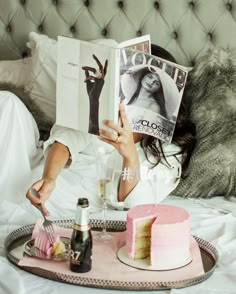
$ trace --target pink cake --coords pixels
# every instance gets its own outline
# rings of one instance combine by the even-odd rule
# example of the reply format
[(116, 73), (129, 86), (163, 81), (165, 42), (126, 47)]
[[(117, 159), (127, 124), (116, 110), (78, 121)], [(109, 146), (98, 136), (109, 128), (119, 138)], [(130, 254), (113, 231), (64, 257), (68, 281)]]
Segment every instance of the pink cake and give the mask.
[(188, 212), (181, 208), (173, 206), (160, 204), (147, 204), (145, 205), (139, 205), (132, 208), (128, 211), (127, 218), (127, 227), (126, 246), (128, 255), (132, 259), (140, 259), (150, 257), (150, 262), (151, 266), (163, 269), (168, 269), (180, 267), (191, 261), (190, 250), (190, 217)]
[(65, 250), (65, 246), (63, 242), (61, 241), (59, 235), (55, 236), (55, 241), (53, 245), (51, 245), (47, 234), (44, 229), (45, 228), (40, 228), (38, 233), (35, 239), (34, 243), (34, 247), (38, 249), (43, 252), (46, 256), (57, 255), (58, 255), (64, 252)]

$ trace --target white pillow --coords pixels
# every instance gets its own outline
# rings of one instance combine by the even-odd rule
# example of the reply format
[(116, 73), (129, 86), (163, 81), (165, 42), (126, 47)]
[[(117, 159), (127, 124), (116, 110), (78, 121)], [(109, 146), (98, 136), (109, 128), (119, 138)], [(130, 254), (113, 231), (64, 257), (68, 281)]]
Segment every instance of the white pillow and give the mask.
[(11, 60), (1, 60), (0, 63), (0, 83), (1, 85), (6, 84), (10, 84), (16, 88), (19, 87), (24, 87), (24, 86), (26, 82), (29, 78), (29, 73), (31, 66), (31, 58), (23, 58), (25, 59)]
[[(32, 64), (30, 74), (25, 88), (31, 97), (35, 102), (54, 123), (56, 119), (56, 82), (57, 60), (57, 40), (52, 39), (45, 35), (32, 32), (29, 35), (29, 41), (27, 45), (31, 50), (32, 60)], [(108, 39), (100, 39), (92, 41), (101, 44), (105, 44), (109, 46), (116, 46), (117, 44), (114, 40)]]
[(29, 33), (29, 41), (27, 45), (31, 50), (32, 59), (31, 68), (28, 80), (25, 86), (25, 91), (29, 93), (29, 95), (40, 108), (48, 117), (53, 122), (55, 122), (56, 113), (56, 109), (55, 105), (56, 101), (56, 78), (57, 56), (57, 41), (49, 38), (45, 35), (41, 35), (34, 32)]

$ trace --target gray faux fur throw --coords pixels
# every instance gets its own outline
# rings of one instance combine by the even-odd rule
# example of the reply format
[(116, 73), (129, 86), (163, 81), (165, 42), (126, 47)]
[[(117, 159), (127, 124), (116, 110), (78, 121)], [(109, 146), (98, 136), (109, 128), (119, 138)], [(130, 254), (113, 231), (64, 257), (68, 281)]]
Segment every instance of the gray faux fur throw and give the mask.
[(197, 132), (197, 145), (192, 155), (189, 170), (190, 174), (186, 179), (182, 179), (173, 194), (185, 197), (191, 197), (232, 196), (236, 196), (236, 53), (228, 50), (218, 49), (213, 49), (197, 60), (195, 67), (190, 73), (189, 80), (185, 93), (185, 98), (191, 97), (190, 114), (192, 121), (196, 124)]
[(16, 88), (14, 84), (8, 83), (3, 83), (1, 84), (0, 85), (0, 90), (5, 90), (9, 91), (13, 93), (20, 98), (20, 99), (31, 113), (35, 120), (38, 126), (40, 134), (40, 138), (41, 140), (45, 140), (49, 137), (51, 126), (52, 128), (53, 123), (40, 108), (31, 98), (28, 93), (25, 92), (23, 86), (22, 88), (20, 87)]

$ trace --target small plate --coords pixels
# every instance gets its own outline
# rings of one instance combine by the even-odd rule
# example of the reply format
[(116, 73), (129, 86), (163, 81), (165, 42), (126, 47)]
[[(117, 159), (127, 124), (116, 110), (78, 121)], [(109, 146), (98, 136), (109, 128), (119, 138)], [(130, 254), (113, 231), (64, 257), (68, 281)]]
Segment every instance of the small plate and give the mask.
[(129, 266), (139, 269), (154, 271), (159, 271), (172, 270), (180, 268), (185, 266), (191, 263), (192, 261), (192, 256), (190, 253), (190, 256), (180, 265), (170, 268), (171, 267), (155, 266), (151, 266), (150, 263), (150, 257), (148, 257), (144, 259), (140, 259), (134, 260), (129, 257), (127, 253), (126, 247), (125, 245), (119, 249), (117, 253), (117, 256), (120, 261)]
[(26, 242), (24, 246), (24, 253), (25, 253), (29, 256), (38, 258), (43, 259), (58, 261), (64, 261), (69, 259), (70, 240), (70, 238), (64, 237), (60, 237), (60, 239), (65, 245), (66, 251), (61, 254), (53, 256), (54, 255), (50, 256), (46, 255), (44, 252), (38, 249), (34, 246), (34, 243), (35, 239), (32, 239)]

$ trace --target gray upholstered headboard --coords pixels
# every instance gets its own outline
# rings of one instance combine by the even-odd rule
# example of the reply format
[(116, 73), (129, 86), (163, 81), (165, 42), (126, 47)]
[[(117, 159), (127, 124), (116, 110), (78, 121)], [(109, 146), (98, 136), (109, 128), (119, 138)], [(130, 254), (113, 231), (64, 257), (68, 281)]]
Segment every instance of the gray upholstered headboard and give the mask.
[(236, 0), (0, 0), (0, 59), (17, 59), (29, 54), (26, 44), (29, 32), (34, 31), (42, 33), (56, 39), (59, 34), (87, 40), (101, 38), (110, 38), (119, 41), (150, 33), (152, 42), (165, 48), (173, 54), (180, 63), (192, 66), (197, 56), (212, 46), (236, 48)]

